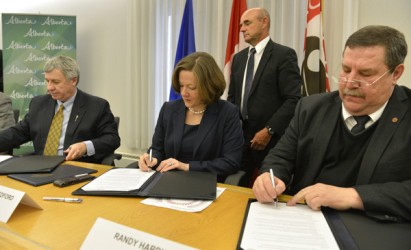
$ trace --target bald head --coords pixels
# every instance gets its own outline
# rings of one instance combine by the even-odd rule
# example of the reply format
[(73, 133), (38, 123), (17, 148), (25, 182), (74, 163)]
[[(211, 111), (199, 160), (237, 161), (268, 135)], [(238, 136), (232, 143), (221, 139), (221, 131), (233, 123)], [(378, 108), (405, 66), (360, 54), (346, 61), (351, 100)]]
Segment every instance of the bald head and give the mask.
[(269, 35), (270, 21), (270, 16), (267, 10), (263, 8), (252, 8), (243, 13), (240, 22), (240, 30), (243, 34), (245, 41), (253, 46), (257, 45), (258, 43)]

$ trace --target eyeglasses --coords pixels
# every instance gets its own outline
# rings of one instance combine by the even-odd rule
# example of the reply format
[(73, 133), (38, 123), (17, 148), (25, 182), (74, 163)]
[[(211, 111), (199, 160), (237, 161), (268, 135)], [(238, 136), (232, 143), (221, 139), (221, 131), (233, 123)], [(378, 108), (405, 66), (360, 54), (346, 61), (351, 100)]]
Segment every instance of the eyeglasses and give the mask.
[(358, 80), (356, 79), (348, 80), (348, 78), (344, 77), (339, 77), (339, 79), (338, 83), (342, 85), (344, 85), (348, 83), (348, 82), (352, 84), (353, 86), (357, 88), (361, 88), (368, 87), (372, 85), (378, 81), (387, 74), (391, 70), (387, 70), (386, 72), (382, 74), (382, 75), (372, 82), (371, 83), (364, 80)]

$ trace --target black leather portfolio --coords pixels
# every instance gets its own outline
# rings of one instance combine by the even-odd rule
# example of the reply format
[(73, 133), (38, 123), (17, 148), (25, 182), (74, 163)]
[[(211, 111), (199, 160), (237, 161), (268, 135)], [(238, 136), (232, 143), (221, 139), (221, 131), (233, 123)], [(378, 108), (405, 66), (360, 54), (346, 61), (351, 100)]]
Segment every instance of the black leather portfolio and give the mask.
[(394, 249), (398, 250), (403, 249), (410, 249), (411, 243), (411, 222), (399, 222), (379, 221), (369, 217), (363, 212), (358, 210), (338, 211), (326, 208), (323, 212), (340, 248), (349, 250), (356, 249)]
[(5, 174), (26, 173), (46, 173), (52, 171), (65, 160), (65, 156), (54, 156), (32, 155), (25, 156), (16, 156), (8, 159), (4, 161), (0, 162), (0, 174)]
[[(217, 180), (216, 175), (207, 172), (181, 171), (170, 171), (162, 173), (160, 172), (155, 172), (139, 189), (127, 191), (109, 191), (105, 190), (99, 191), (87, 191), (82, 188), (76, 190), (71, 194), (76, 195), (107, 196), (153, 197), (160, 198), (192, 199), (210, 200), (214, 200), (216, 196)], [(101, 176), (92, 181), (92, 182), (98, 180)], [(111, 169), (106, 174), (116, 169)], [(136, 171), (140, 171), (139, 169), (135, 169)]]
[(77, 175), (84, 174), (89, 174), (97, 172), (97, 170), (91, 169), (70, 165), (61, 165), (49, 173), (40, 173), (18, 174), (9, 174), (8, 177), (21, 181), (34, 186), (38, 186), (54, 182), (55, 180), (64, 178), (69, 177), (73, 177)]

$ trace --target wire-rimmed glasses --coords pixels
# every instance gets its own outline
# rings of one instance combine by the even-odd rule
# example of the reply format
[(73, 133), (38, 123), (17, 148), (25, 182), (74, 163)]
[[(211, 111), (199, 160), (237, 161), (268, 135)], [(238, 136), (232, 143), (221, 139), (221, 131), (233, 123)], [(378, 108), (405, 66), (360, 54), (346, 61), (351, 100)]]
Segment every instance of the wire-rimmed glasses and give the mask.
[(354, 79), (350, 80), (349, 81), (347, 77), (339, 77), (338, 79), (338, 83), (342, 85), (346, 85), (348, 82), (352, 84), (355, 88), (361, 88), (368, 87), (372, 85), (384, 77), (390, 70), (388, 70), (385, 72), (375, 80), (372, 82), (367, 82), (369, 81)]

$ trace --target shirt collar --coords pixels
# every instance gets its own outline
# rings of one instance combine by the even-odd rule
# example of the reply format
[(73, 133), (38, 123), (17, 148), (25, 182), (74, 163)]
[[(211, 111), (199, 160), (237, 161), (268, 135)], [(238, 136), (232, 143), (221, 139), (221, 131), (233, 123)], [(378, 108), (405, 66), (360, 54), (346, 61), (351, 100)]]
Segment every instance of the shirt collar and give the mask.
[[(371, 114), (367, 114), (370, 116), (372, 122), (375, 123), (381, 116), (388, 102), (388, 101), (383, 105), (378, 109), (378, 110)], [(342, 115), (345, 122), (346, 120), (352, 117), (353, 117), (346, 109), (344, 105), (344, 103), (342, 103)]]
[[(270, 39), (270, 38), (268, 35), (267, 37), (260, 41), (254, 48), (255, 48), (256, 52), (256, 54), (259, 54), (263, 52)], [(250, 51), (252, 47), (253, 48), (252, 46), (249, 47), (249, 51)]]
[(64, 104), (64, 109), (69, 112), (70, 112), (73, 106), (75, 98), (76, 98), (77, 93), (77, 89), (76, 88), (74, 95), (71, 97), (66, 101), (64, 103), (59, 100), (57, 100), (57, 105), (58, 103), (57, 107), (60, 107), (61, 104)]

